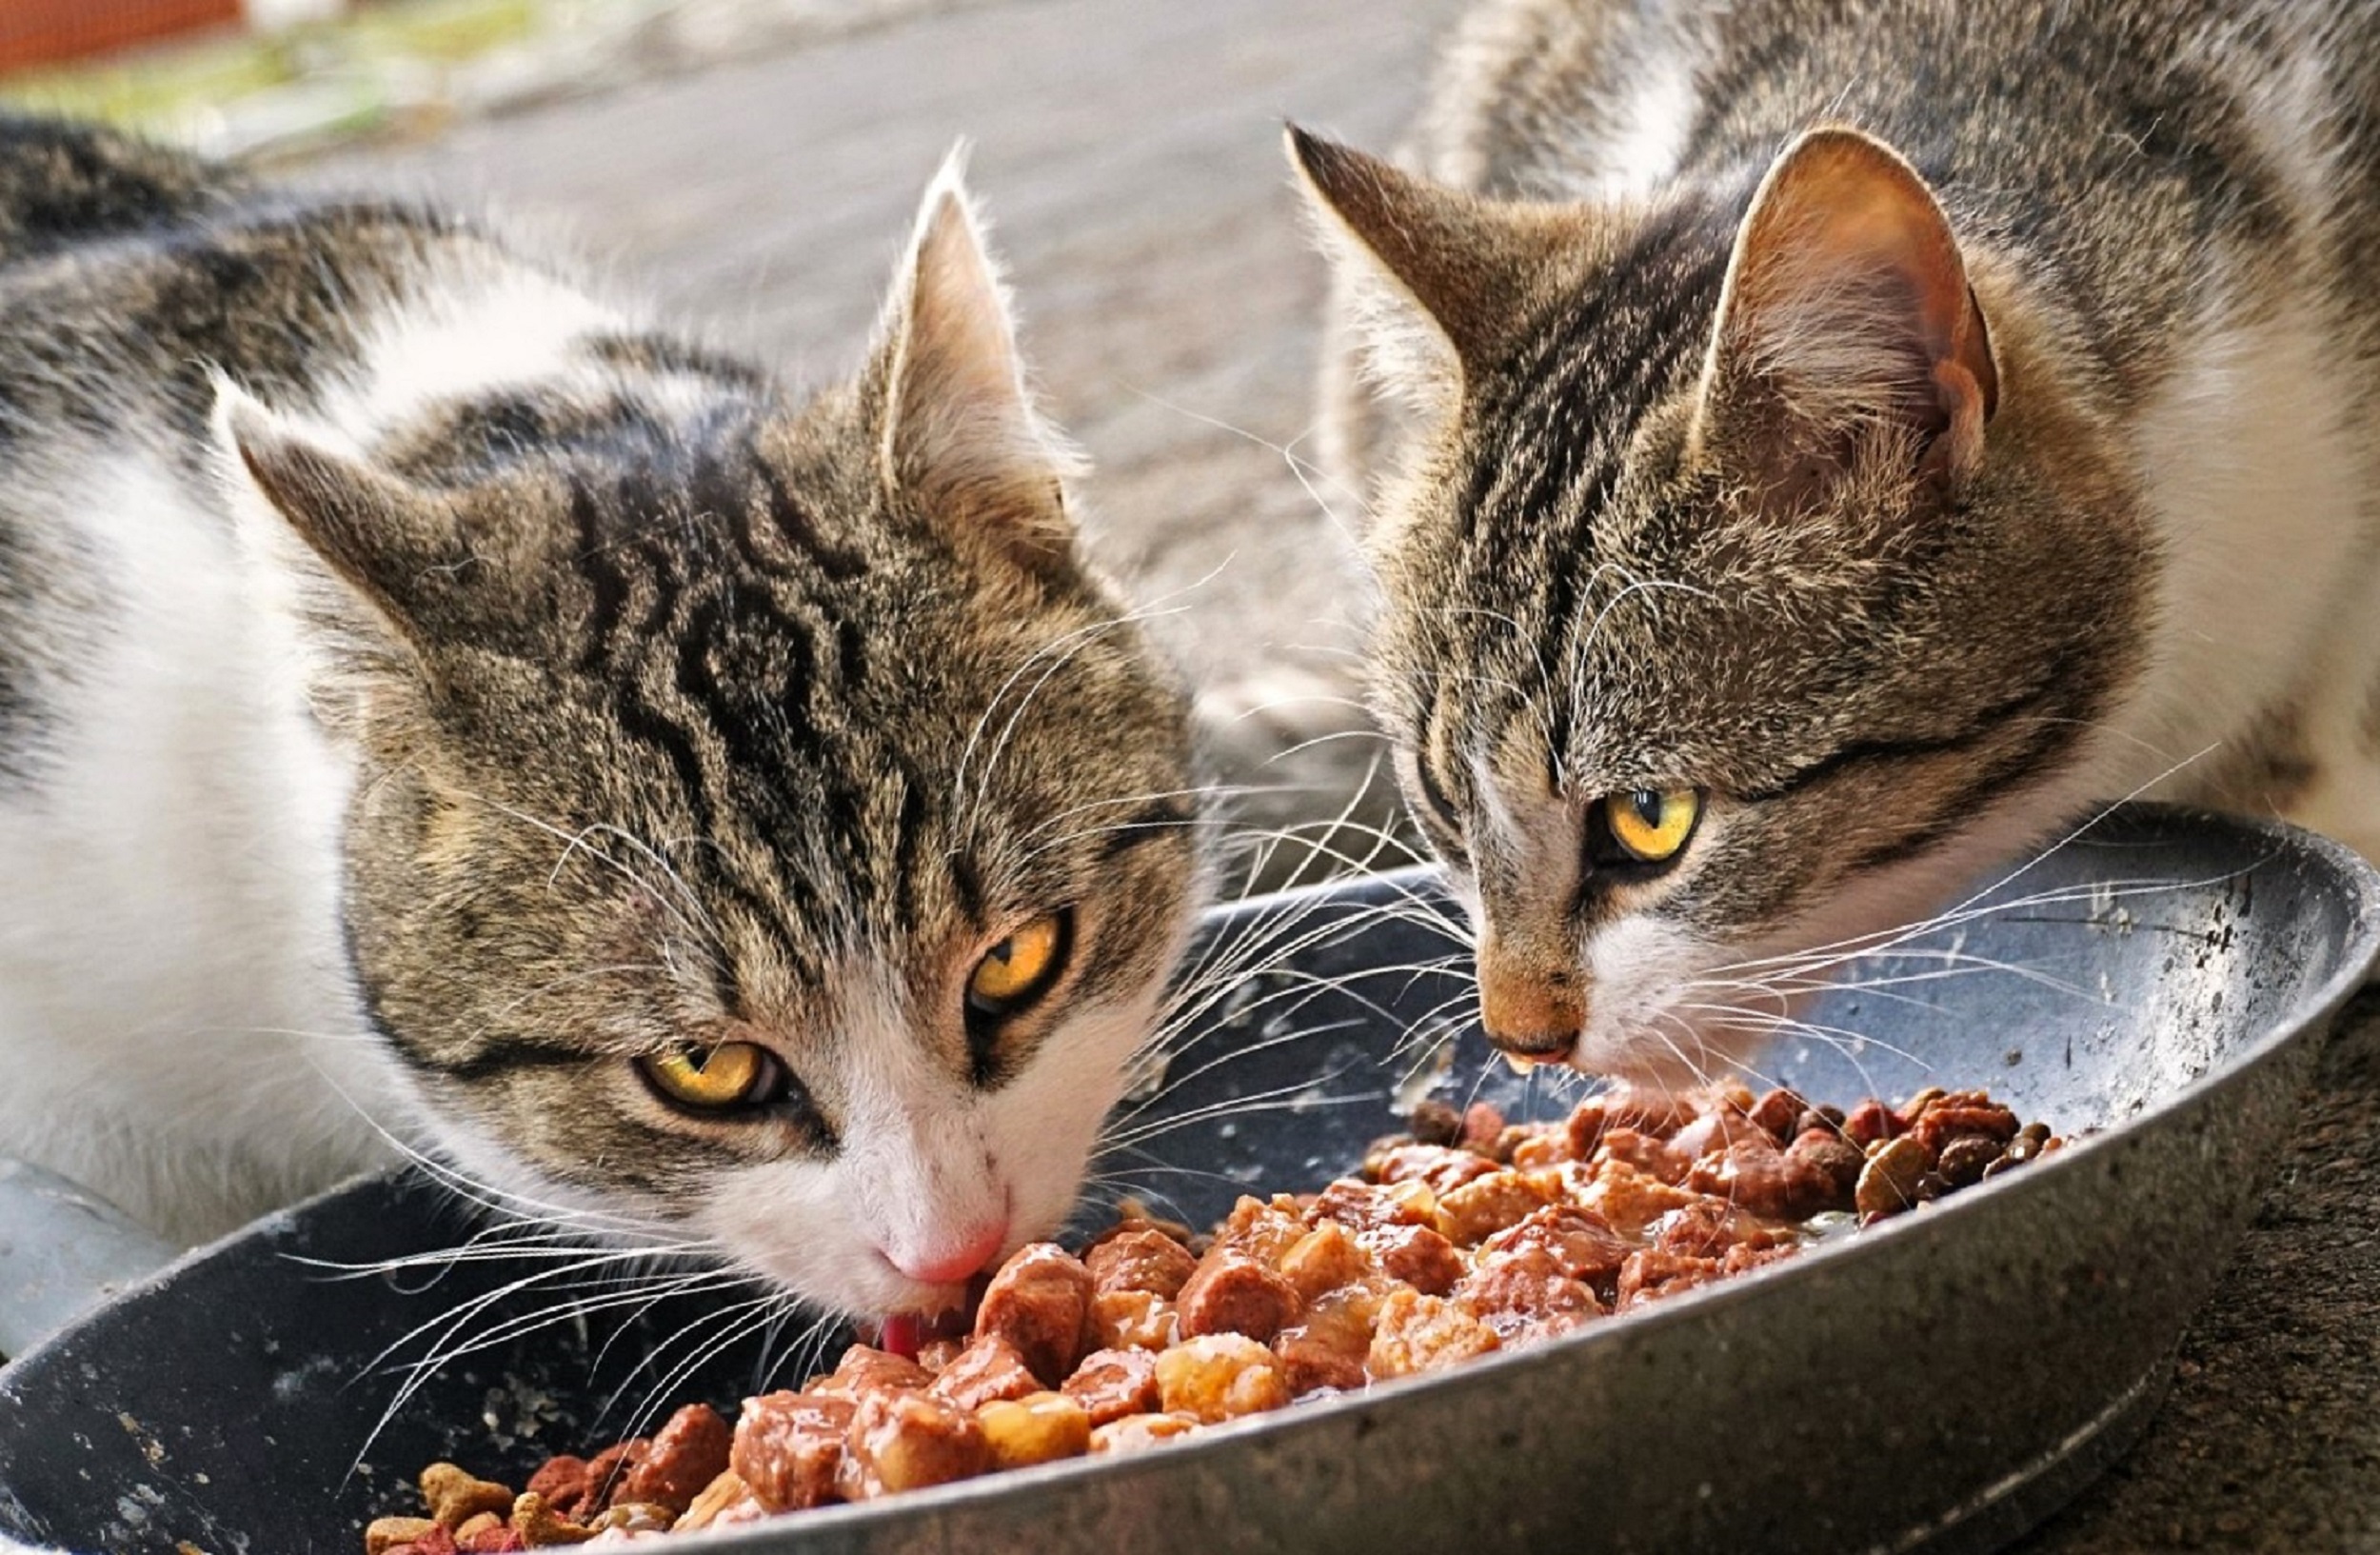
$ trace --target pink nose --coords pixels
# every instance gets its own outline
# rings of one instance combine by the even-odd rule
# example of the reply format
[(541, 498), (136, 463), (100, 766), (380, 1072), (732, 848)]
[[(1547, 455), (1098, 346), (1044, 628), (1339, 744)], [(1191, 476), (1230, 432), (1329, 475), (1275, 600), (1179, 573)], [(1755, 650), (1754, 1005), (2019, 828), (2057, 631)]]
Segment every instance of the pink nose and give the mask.
[(979, 1272), (999, 1254), (1007, 1237), (1008, 1226), (1004, 1220), (983, 1224), (944, 1250), (912, 1256), (887, 1255), (896, 1268), (910, 1278), (923, 1284), (941, 1285), (961, 1283)]

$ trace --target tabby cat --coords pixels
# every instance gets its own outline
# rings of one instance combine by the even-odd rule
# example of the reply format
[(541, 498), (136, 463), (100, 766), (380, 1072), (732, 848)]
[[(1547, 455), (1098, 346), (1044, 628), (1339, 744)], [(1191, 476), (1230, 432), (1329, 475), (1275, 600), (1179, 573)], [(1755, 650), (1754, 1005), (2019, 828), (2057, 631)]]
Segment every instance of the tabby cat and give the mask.
[(142, 145), (42, 122), (0, 125), (0, 1148), (83, 1180), (180, 1239), (201, 1238), (405, 1145), (561, 1223), (706, 1248), (820, 1304), (875, 1314), (939, 1305), (965, 1276), (1061, 1219), (1179, 948), (1200, 878), (1184, 699), (1074, 548), (1069, 456), (1028, 399), (1002, 293), (954, 165), (930, 188), (863, 369), (805, 399), (751, 365), (656, 331), (486, 228), (407, 204), (288, 196)]
[[(1787, 972), (1938, 905), (1957, 884), (2134, 791), (2291, 818), (2380, 854), (2380, 30), (2353, 0), (1485, 0), (1467, 15), (1401, 167), (1293, 130), (1291, 147), (1337, 264), (1339, 356), (1325, 374), (1325, 430), (1345, 480), (1378, 477), (1369, 544), (1382, 592), (1373, 685), (1413, 809), (1474, 907), (1484, 1026), (1509, 1054), (1629, 1074), (1665, 1074), (1742, 1055)], [(1399, 410), (1378, 411), (1354, 384), (1359, 361)]]

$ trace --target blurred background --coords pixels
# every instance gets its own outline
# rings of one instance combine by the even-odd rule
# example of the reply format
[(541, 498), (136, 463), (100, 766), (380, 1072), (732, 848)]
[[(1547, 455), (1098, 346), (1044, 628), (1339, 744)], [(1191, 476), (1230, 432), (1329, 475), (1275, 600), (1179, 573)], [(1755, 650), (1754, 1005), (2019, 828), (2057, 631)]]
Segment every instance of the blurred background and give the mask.
[[(1357, 494), (1331, 490), (1306, 459), (1323, 268), (1309, 247), (1278, 143), (1289, 116), (1375, 146), (1393, 141), (1418, 99), (1431, 46), (1457, 10), (1451, 0), (0, 0), (0, 105), (95, 116), (307, 181), (398, 189), (496, 209), (584, 256), (671, 320), (815, 383), (856, 362), (920, 191), (954, 140), (973, 140), (972, 182), (991, 211), (1048, 406), (1092, 454), (1092, 551), (1158, 619), (1163, 639), (1197, 688), (1219, 780), (1240, 791), (1238, 889), (1398, 854), (1378, 837), (1398, 820), (1380, 749), (1358, 708), (1351, 657), (1364, 604), (1350, 537), (1361, 515)], [(1298, 841), (1265, 850), (1264, 834), (1295, 829)]]

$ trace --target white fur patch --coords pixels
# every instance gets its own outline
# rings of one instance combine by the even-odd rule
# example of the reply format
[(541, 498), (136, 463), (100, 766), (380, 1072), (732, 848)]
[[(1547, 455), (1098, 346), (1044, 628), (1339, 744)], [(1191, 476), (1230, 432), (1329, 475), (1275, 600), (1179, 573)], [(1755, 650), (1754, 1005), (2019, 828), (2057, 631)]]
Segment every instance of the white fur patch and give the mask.
[(981, 1092), (927, 1062), (922, 1038), (899, 1015), (905, 1003), (888, 988), (837, 1003), (857, 1011), (819, 1051), (840, 1055), (839, 1086), (849, 1098), (839, 1154), (830, 1162), (784, 1162), (744, 1168), (724, 1178), (695, 1215), (695, 1225), (725, 1252), (817, 1305), (860, 1313), (930, 1309), (955, 1300), (957, 1288), (911, 1280), (897, 1266), (938, 1263), (993, 1223), (1006, 1226), (1002, 1254), (1056, 1231), (1074, 1205), (1101, 1124), (1122, 1091), (1124, 1062), (1152, 1026), (1155, 988), (1127, 1007), (1069, 1009), (1022, 1073), (996, 1091)]
[(506, 263), (387, 312), (365, 334), (357, 369), (325, 399), (322, 420), (357, 449), (442, 403), (554, 378), (567, 368), (573, 348), (591, 333), (620, 328), (622, 316), (572, 288), (535, 271)]
[(1692, 58), (1679, 48), (1663, 48), (1653, 54), (1614, 107), (1613, 130), (1587, 151), (1587, 162), (1597, 172), (1584, 193), (1590, 198), (1611, 202), (1643, 199), (1660, 190), (1678, 169), (1699, 98)]
[(348, 779), (313, 732), (279, 648), (249, 609), (241, 561), (222, 521), (165, 461), (133, 445), (93, 450), (84, 482), (35, 497), (70, 521), (107, 580), (111, 613), (75, 670), (72, 715), (54, 739), (54, 765), (35, 789), (0, 803), (0, 852), (10, 861), (0, 923), (0, 1146), (66, 1172), (172, 1234), (194, 1238), (226, 1229), (247, 1214), (380, 1157), (376, 1141), (340, 1093), (369, 1103), (384, 1082), (348, 988), (336, 927), (337, 878), (331, 852)]
[[(2348, 410), (2360, 391), (2344, 381), (2338, 324), (2311, 297), (2290, 297), (2258, 317), (2236, 319), (2218, 304), (2178, 353), (2184, 366), (2139, 417), (2135, 454), (2166, 561), (2158, 581), (2153, 659), (2146, 685), (2106, 748), (2116, 793), (2249, 731), (2262, 712), (2310, 696), (2307, 721), (2320, 743), (2353, 766), (2362, 743), (2351, 736), (2380, 648), (2375, 617), (2373, 494), (2380, 488), (2380, 428), (2351, 426)], [(2191, 797), (2198, 775), (2187, 765), (2158, 787), (2161, 793)]]

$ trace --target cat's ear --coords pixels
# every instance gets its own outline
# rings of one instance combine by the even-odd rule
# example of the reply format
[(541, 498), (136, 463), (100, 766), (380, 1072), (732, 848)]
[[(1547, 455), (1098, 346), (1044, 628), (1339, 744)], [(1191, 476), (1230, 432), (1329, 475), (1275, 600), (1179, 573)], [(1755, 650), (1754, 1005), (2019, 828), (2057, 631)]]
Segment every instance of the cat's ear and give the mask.
[(1947, 216), (1923, 178), (1889, 146), (1854, 130), (1824, 127), (1802, 134), (1771, 167), (1738, 229), (1706, 365), (1697, 437), (1720, 441), (1793, 500), (1800, 500), (1873, 455), (1913, 461), (1920, 472), (1958, 479), (1973, 471), (1982, 456), (1986, 424), (1997, 407), (1998, 376), (1988, 330)]
[(913, 494), (927, 513), (969, 540), (985, 541), (1032, 570), (1046, 568), (1071, 551), (1072, 528), (1065, 508), (1065, 482), (1080, 469), (1081, 456), (1040, 416), (1029, 389), (1004, 286), (984, 243), (980, 220), (962, 183), (963, 147), (954, 150), (926, 193), (884, 310), (875, 364), (884, 389), (879, 447), (885, 481)]
[(1578, 213), (1569, 208), (1494, 201), (1444, 187), (1293, 125), (1286, 130), (1287, 151), (1318, 220), (1318, 231), (1364, 328), (1376, 378), (1423, 405), (1440, 400), (1464, 370), (1491, 358), (1525, 322), (1532, 289), (1542, 283), (1559, 250), (1577, 239)]
[[(319, 597), (297, 582), (324, 568), (396, 639), (415, 645), (454, 611), (471, 570), (472, 556), (459, 514), (449, 498), (424, 490), (330, 446), (324, 437), (276, 414), (227, 381), (217, 386), (214, 432), (246, 548), (278, 577), (300, 617), (353, 633), (353, 609)], [(307, 555), (321, 568), (290, 565)]]

